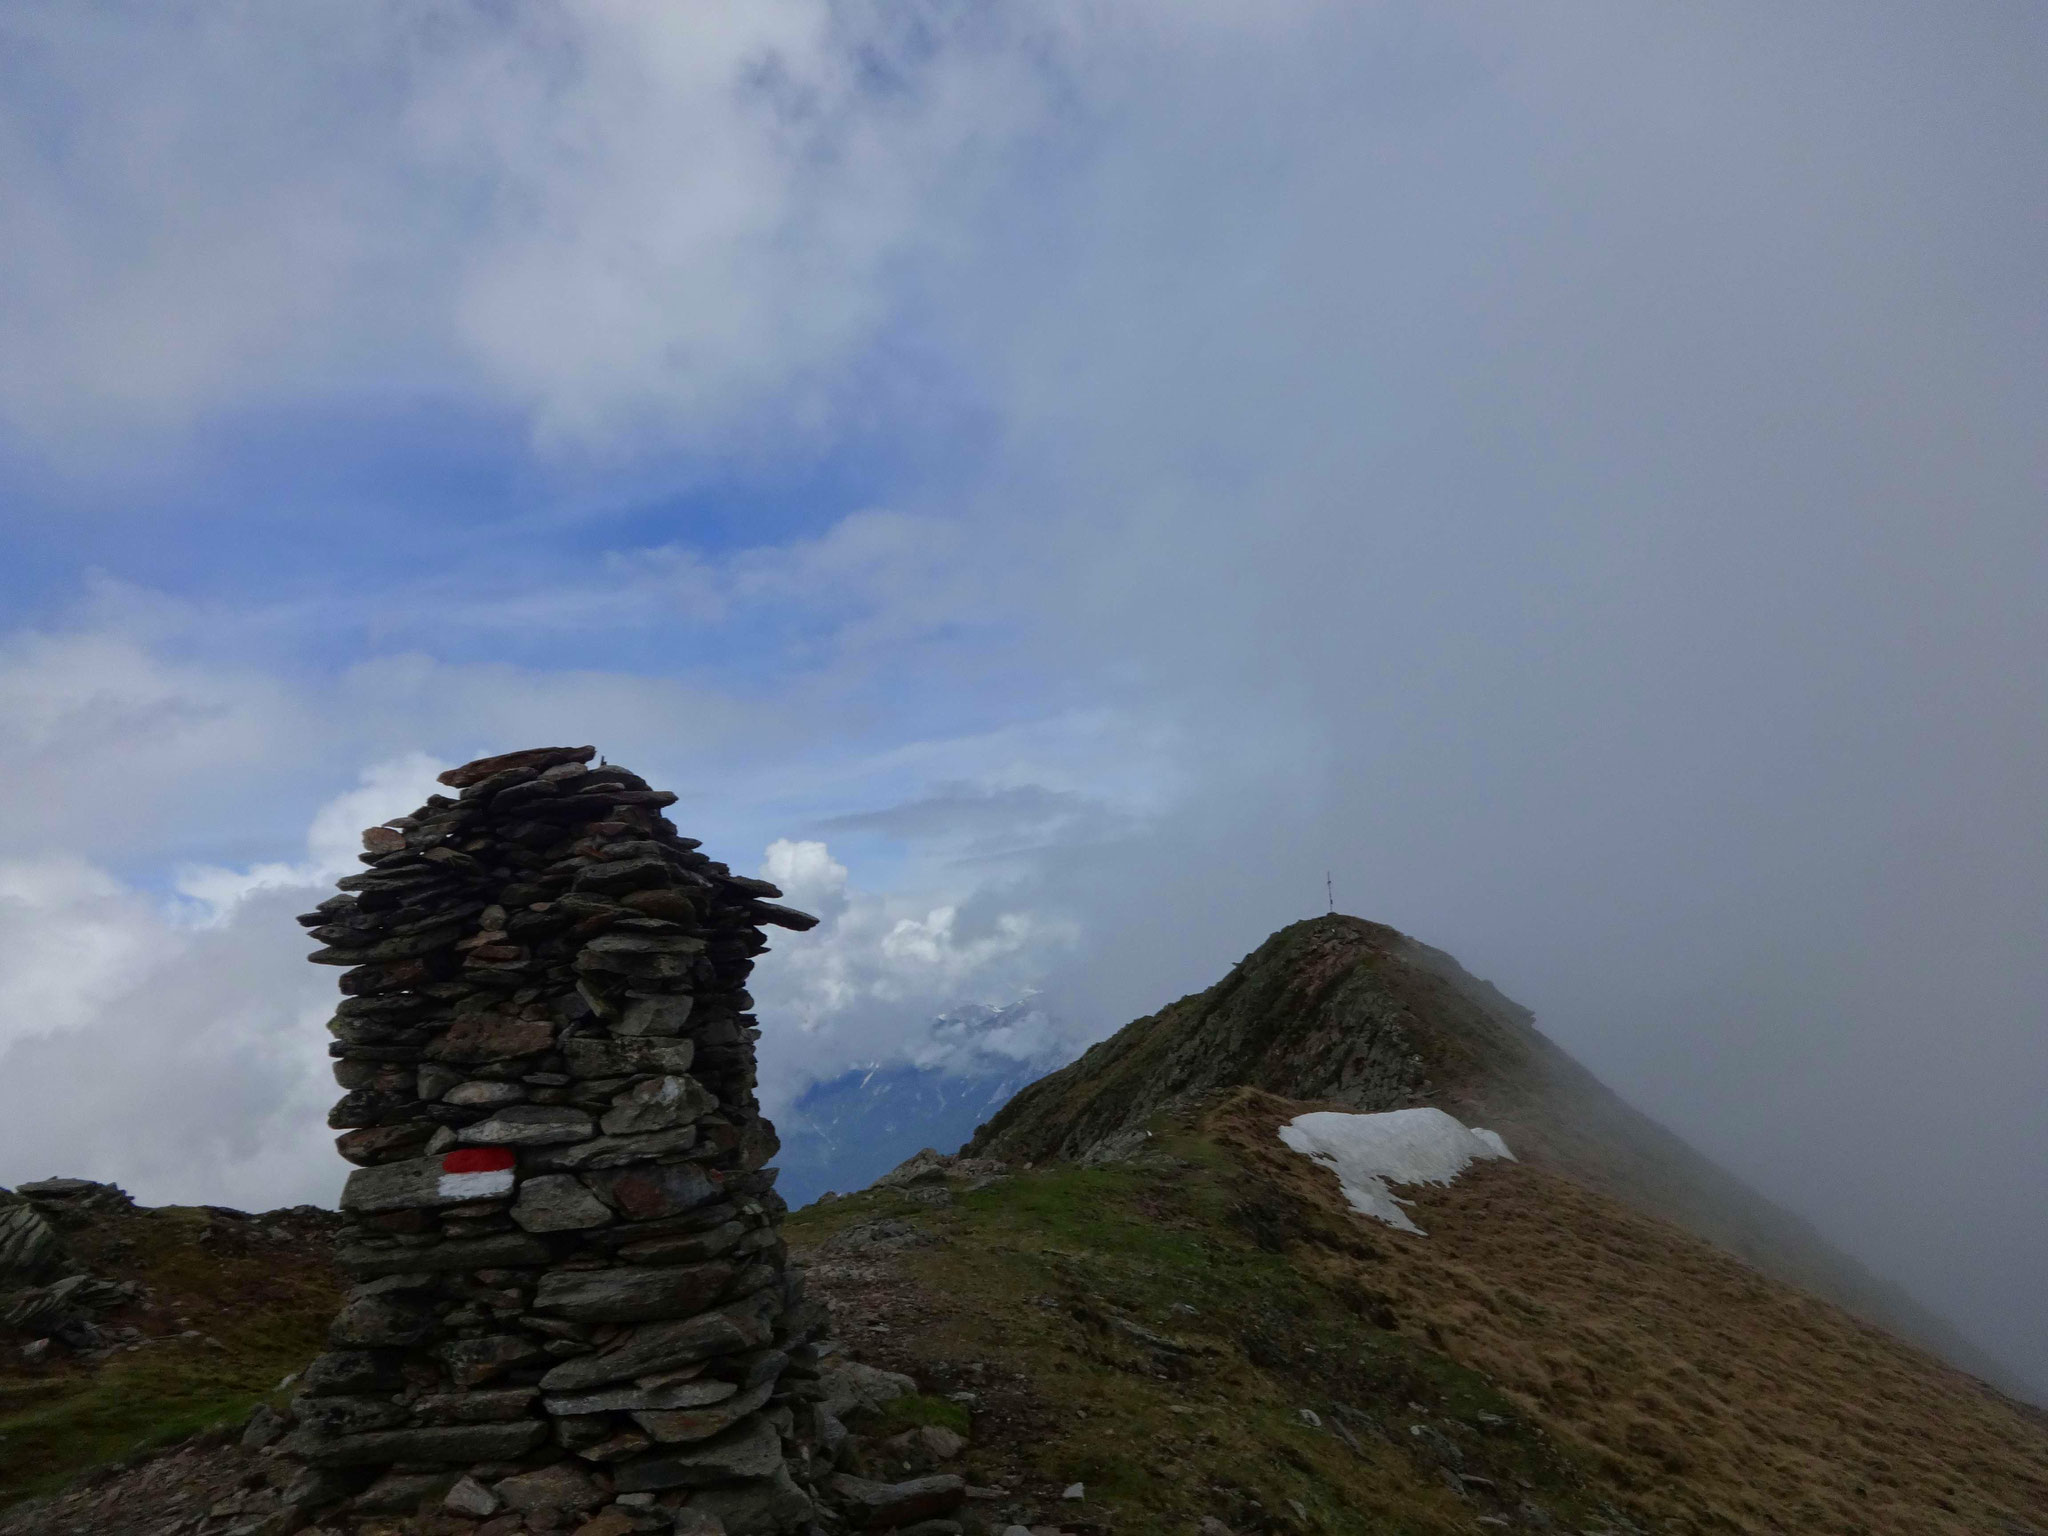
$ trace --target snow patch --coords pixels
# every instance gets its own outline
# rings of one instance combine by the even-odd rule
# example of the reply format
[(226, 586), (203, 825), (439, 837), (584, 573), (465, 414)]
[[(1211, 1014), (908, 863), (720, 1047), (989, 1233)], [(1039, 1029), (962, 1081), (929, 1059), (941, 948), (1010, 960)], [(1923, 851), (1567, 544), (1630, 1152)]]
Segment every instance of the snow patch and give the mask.
[(1515, 1157), (1500, 1136), (1487, 1129), (1468, 1128), (1445, 1112), (1431, 1107), (1369, 1114), (1318, 1112), (1301, 1115), (1279, 1129), (1279, 1138), (1289, 1148), (1335, 1171), (1352, 1209), (1406, 1231), (1423, 1234), (1401, 1207), (1405, 1203), (1391, 1193), (1387, 1184), (1450, 1183), (1474, 1160)]

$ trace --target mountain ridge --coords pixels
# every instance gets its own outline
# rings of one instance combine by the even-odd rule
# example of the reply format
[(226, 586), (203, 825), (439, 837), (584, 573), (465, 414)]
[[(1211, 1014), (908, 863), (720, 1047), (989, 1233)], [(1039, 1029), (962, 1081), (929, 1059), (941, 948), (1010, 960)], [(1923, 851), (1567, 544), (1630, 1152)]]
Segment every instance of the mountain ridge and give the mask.
[[(1281, 931), (1212, 988), (1153, 1014), (1030, 1089), (980, 1128), (969, 1156), (921, 1153), (860, 1193), (819, 1200), (787, 1219), (788, 1252), (834, 1320), (814, 1403), (838, 1528), (931, 1536), (1308, 1536), (1462, 1536), (1493, 1529), (1603, 1536), (2048, 1536), (2048, 1416), (1895, 1335), (1726, 1251), (1644, 1204), (1686, 1200), (1759, 1242), (1778, 1236), (1769, 1207), (1603, 1090), (1491, 985), (1391, 928), (1334, 916)], [(0, 1526), (6, 1536), (287, 1536), (308, 1518), (281, 1450), (301, 1403), (277, 1377), (317, 1348), (335, 1301), (324, 1214), (141, 1211), (76, 1180), (85, 1197), (68, 1238), (79, 1258), (147, 1282), (98, 1326), (132, 1342), (97, 1351), (0, 1349)], [(689, 1511), (511, 1506), (491, 1515), (449, 1471), (394, 1472), (319, 1518), (319, 1536), (716, 1536)], [(1516, 1156), (1485, 1158), (1452, 1175), (1389, 1174), (1413, 1223), (1365, 1216), (1333, 1168), (1282, 1135), (1308, 1113), (1426, 1105), (1502, 1132)], [(536, 1478), (564, 1498), (608, 1477), (601, 1448), (564, 1449)], [(501, 1505), (541, 1488), (480, 1469)], [(67, 1219), (52, 1184), (26, 1192), (52, 1220)]]
[(970, 1156), (1024, 1162), (1109, 1156), (1136, 1143), (1149, 1117), (1212, 1091), (1243, 1085), (1292, 1099), (1368, 1112), (1429, 1105), (1502, 1134), (1519, 1155), (1681, 1227), (1787, 1282), (1814, 1292), (2018, 1396), (2025, 1393), (2000, 1365), (1938, 1314), (1835, 1247), (1803, 1219), (1770, 1201), (1620, 1097), (1536, 1027), (1533, 1014), (1447, 954), (1384, 924), (1328, 913), (1278, 930), (1211, 986), (1141, 1018), (1017, 1094), (962, 1148)]
[(1002, 1168), (987, 1158), (923, 1156), (864, 1193), (794, 1215), (790, 1239), (866, 1359), (979, 1396), (974, 1445), (979, 1477), (1006, 1490), (995, 1517), (1030, 1529), (1259, 1532), (1282, 1536), (1568, 1530), (1591, 1536), (1827, 1533), (1831, 1536), (2039, 1536), (2048, 1498), (2048, 1415), (1661, 1220), (1538, 1162), (1482, 1160), (1448, 1183), (1403, 1186), (1415, 1233), (1360, 1216), (1330, 1168), (1287, 1147), (1277, 1132), (1305, 1113), (1331, 1107), (1243, 1086), (1192, 1093), (1148, 1118), (1143, 1137), (1099, 1155)]

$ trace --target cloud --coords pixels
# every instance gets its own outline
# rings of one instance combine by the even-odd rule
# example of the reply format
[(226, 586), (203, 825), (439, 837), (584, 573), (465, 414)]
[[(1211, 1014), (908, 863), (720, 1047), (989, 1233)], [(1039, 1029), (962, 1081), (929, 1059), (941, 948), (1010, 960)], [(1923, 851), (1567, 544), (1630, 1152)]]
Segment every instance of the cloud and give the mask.
[(993, 45), (992, 26), (945, 5), (890, 7), (769, 0), (737, 11), (572, 4), (516, 14), (481, 5), (313, 5), (222, 19), (180, 5), (114, 14), (49, 3), (14, 9), (4, 27), (10, 53), (34, 60), (41, 89), (11, 92), (0, 111), (0, 172), (12, 190), (9, 239), (0, 250), (0, 320), (16, 340), (0, 370), (0, 420), (73, 460), (141, 431), (151, 443), (211, 413), (388, 387), (480, 395), (556, 444), (588, 452), (742, 431), (773, 401), (781, 433), (815, 431), (850, 408), (847, 372), (899, 308), (931, 223), (973, 188), (962, 176), (1034, 119), (1040, 96), (1027, 55)]
[[(1139, 60), (1117, 151), (1088, 167), (1082, 217), (985, 274), (979, 336), (1007, 371), (1006, 504), (1068, 573), (1040, 635), (1055, 667), (1125, 677), (1193, 766), (1171, 813), (1107, 852), (1063, 861), (1085, 939), (1061, 984), (1098, 1000), (1105, 1024), (1207, 983), (1275, 926), (1318, 909), (1327, 868), (1345, 907), (1399, 924), (1490, 976), (1636, 1100), (2003, 1347), (2039, 1383), (2048, 1361), (2026, 1338), (2012, 1215), (2039, 1201), (2044, 1134), (2011, 1089), (2048, 1090), (2036, 999), (2048, 986), (2034, 915), (2048, 904), (2037, 804), (2048, 740), (2021, 657), (2043, 650), (2042, 369), (2008, 340), (2040, 330), (2042, 234), (2009, 200), (2044, 122), (2007, 56), (2042, 57), (2039, 27), (2003, 19), (1936, 40), (1901, 10), (1775, 15), (1724, 5), (1649, 20), (1604, 13), (1532, 27), (1493, 7), (1400, 34), (1371, 7), (1323, 11), (1314, 51), (1297, 35), (1178, 40)], [(1885, 1191), (1938, 1177), (1982, 1197), (1931, 1245), (1880, 1215)], [(1906, 1107), (1926, 1136), (1894, 1137), (1888, 1117)]]
[(1039, 784), (992, 786), (958, 782), (935, 785), (931, 792), (903, 804), (834, 817), (821, 824), (823, 830), (865, 833), (947, 847), (955, 857), (977, 859), (1011, 856), (1038, 848), (1063, 848), (1120, 834), (1128, 830), (1129, 818), (1101, 800), (1076, 791), (1051, 789)]
[[(322, 1026), (334, 1003), (332, 973), (304, 964), (305, 938), (290, 916), (330, 893), (335, 879), (355, 868), (360, 829), (416, 807), (445, 761), (416, 752), (375, 764), (312, 813), (299, 858), (182, 866), (167, 891), (154, 896), (79, 858), (0, 863), (0, 1184), (60, 1171), (121, 1182), (146, 1201), (262, 1206), (334, 1199), (342, 1173), (323, 1121), (333, 1097)], [(781, 1107), (812, 1082), (864, 1063), (911, 1053), (922, 1066), (1057, 1049), (1061, 1027), (1029, 1012), (969, 1041), (930, 1022), (968, 996), (1008, 1004), (1075, 942), (1072, 926), (968, 879), (883, 894), (858, 888), (823, 842), (777, 840), (760, 868), (823, 924), (765, 964), (758, 984), (773, 1038), (763, 1047), (764, 1091)]]
[(91, 1020), (164, 959), (176, 944), (147, 905), (110, 875), (78, 859), (54, 859), (0, 863), (0, 976), (0, 1046), (23, 1038), (74, 1029)]
[(118, 848), (133, 857), (163, 835), (167, 809), (183, 798), (232, 793), (243, 784), (238, 765), (270, 758), (293, 715), (293, 702), (277, 681), (246, 669), (188, 665), (166, 656), (143, 640), (110, 629), (56, 633), (18, 631), (0, 640), (0, 769), (14, 790), (0, 805), (0, 845), (17, 852), (77, 849), (83, 836), (87, 852)]
[(197, 865), (180, 873), (176, 895), (152, 898), (78, 859), (0, 865), (0, 1184), (61, 1172), (118, 1181), (148, 1202), (183, 1203), (205, 1200), (254, 1207), (335, 1199), (342, 1173), (323, 1121), (333, 1094), (322, 1025), (334, 1002), (331, 974), (304, 964), (304, 934), (290, 917), (330, 892), (334, 878), (354, 867), (361, 828), (415, 807), (440, 764), (418, 755), (374, 766), (313, 816), (302, 863), (269, 862), (242, 869)]
[[(878, 1061), (909, 1059), (919, 1065), (939, 1065), (973, 1053), (932, 1022), (967, 1000), (1000, 1007), (1017, 1001), (1074, 947), (1080, 935), (1064, 914), (1037, 904), (1036, 893), (954, 879), (948, 886), (872, 891), (858, 889), (824, 842), (782, 840), (769, 845), (760, 874), (781, 886), (790, 903), (821, 917), (817, 929), (777, 942), (757, 973), (754, 990), (766, 1028), (761, 1046), (763, 1096), (773, 1113), (796, 1099), (808, 1085)], [(1059, 1028), (1038, 1017), (1032, 1030), (1001, 1036), (1004, 1045), (1046, 1051)]]
[(139, 920), (159, 952), (132, 985), (70, 999), (71, 1026), (18, 1038), (0, 1048), (0, 1183), (59, 1174), (115, 1180), (149, 1203), (213, 1202), (258, 1209), (305, 1201), (332, 1205), (345, 1169), (334, 1155), (323, 1117), (336, 1092), (326, 1072), (324, 1019), (331, 1010), (331, 979), (309, 974), (289, 918), (310, 893), (271, 889), (244, 898), (231, 921), (193, 930)]
[(807, 1034), (838, 1029), (845, 1016), (883, 1009), (882, 1029), (901, 1028), (980, 990), (985, 1001), (1010, 1002), (1030, 977), (1041, 973), (1056, 951), (1075, 942), (1073, 928), (1057, 917), (1026, 910), (1000, 910), (1001, 894), (957, 884), (949, 897), (926, 891), (884, 894), (851, 888), (846, 870), (821, 842), (780, 840), (770, 845), (760, 871), (782, 886), (787, 896), (822, 918), (811, 939), (794, 945), (773, 972), (782, 1008)]
[(760, 877), (777, 885), (792, 904), (823, 919), (842, 916), (849, 904), (847, 889), (849, 871), (832, 857), (825, 842), (780, 839), (769, 846), (760, 869)]
[(324, 890), (343, 876), (359, 872), (363, 829), (417, 808), (429, 795), (442, 792), (436, 776), (450, 764), (419, 752), (373, 765), (363, 772), (359, 787), (329, 800), (316, 811), (306, 837), (307, 858), (301, 863), (261, 863), (241, 869), (210, 865), (190, 865), (177, 871), (175, 890), (199, 906), (201, 926), (218, 927), (232, 923), (250, 897), (274, 891)]

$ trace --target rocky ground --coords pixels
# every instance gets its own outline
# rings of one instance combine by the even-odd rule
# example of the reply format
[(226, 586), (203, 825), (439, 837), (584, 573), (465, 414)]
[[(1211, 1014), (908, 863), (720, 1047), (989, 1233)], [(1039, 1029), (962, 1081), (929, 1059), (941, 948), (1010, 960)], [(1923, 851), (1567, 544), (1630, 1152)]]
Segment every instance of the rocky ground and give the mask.
[[(89, 1474), (61, 1492), (16, 1506), (0, 1517), (4, 1536), (190, 1536), (206, 1533), (259, 1536), (304, 1530), (315, 1536), (338, 1536), (345, 1530), (373, 1536), (520, 1536), (529, 1531), (592, 1536), (683, 1530), (717, 1536), (719, 1523), (694, 1512), (680, 1517), (652, 1496), (638, 1507), (590, 1512), (608, 1494), (599, 1481), (570, 1463), (489, 1483), (434, 1474), (388, 1476), (356, 1502), (348, 1518), (310, 1524), (292, 1510), (289, 1488), (298, 1471), (278, 1454), (280, 1418), (262, 1408), (238, 1431), (220, 1427)], [(838, 1510), (820, 1512), (831, 1526), (902, 1528), (927, 1536), (960, 1536), (974, 1520), (944, 1519), (973, 1504), (992, 1505), (1002, 1491), (969, 1486), (952, 1470), (968, 1438), (946, 1424), (959, 1409), (923, 1398), (908, 1377), (848, 1360), (825, 1375), (829, 1401), (867, 1433), (848, 1433), (844, 1461), (853, 1471), (833, 1477), (830, 1496)]]
[(330, 1256), (335, 1214), (308, 1207), (252, 1215), (215, 1207), (140, 1208), (114, 1187), (80, 1180), (48, 1180), (0, 1196), (0, 1219), (15, 1236), (11, 1269), (0, 1255), (0, 1488), (17, 1497), (51, 1490), (87, 1469), (180, 1440), (211, 1426), (238, 1422), (317, 1350), (340, 1291)]
[[(282, 1337), (293, 1362), (316, 1349), (337, 1289), (327, 1256), (336, 1223), (330, 1212), (290, 1211), (255, 1217), (222, 1210), (141, 1210), (111, 1186), (57, 1180), (10, 1204), (11, 1252), (33, 1263), (46, 1290), (54, 1276), (125, 1270), (137, 1278), (91, 1281), (105, 1299), (92, 1315), (20, 1309), (52, 1332), (13, 1330), (0, 1360), (0, 1451), (9, 1469), (5, 1494), (53, 1487), (0, 1512), (3, 1536), (275, 1536), (294, 1530), (361, 1536), (516, 1536), (527, 1531), (599, 1536), (686, 1528), (716, 1536), (717, 1521), (654, 1496), (592, 1514), (611, 1494), (601, 1470), (570, 1462), (485, 1483), (444, 1474), (393, 1474), (355, 1498), (345, 1519), (308, 1522), (303, 1471), (280, 1454), (291, 1423), (292, 1374), (269, 1376), (262, 1341)], [(834, 1526), (919, 1529), (923, 1536), (959, 1536), (1000, 1494), (968, 1483), (955, 1467), (968, 1443), (972, 1409), (839, 1347), (819, 1378), (840, 1468), (828, 1476), (820, 1518)], [(888, 1298), (849, 1291), (846, 1303), (907, 1320), (918, 1304), (911, 1292)], [(138, 1373), (142, 1362), (182, 1360), (184, 1371)]]

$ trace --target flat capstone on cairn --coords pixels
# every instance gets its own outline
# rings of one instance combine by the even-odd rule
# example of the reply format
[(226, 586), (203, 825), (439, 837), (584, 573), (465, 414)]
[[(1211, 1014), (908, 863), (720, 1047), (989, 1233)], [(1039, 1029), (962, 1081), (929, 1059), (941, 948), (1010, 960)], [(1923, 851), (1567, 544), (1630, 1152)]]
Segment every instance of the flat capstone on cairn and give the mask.
[(765, 923), (806, 930), (816, 919), (773, 903), (777, 888), (711, 861), (661, 813), (675, 798), (580, 747), (534, 749), (478, 760), (440, 775), (454, 792), (364, 834), (366, 869), (301, 921), (324, 946), (311, 959), (345, 967), (330, 1049), (344, 1094), (329, 1118), (349, 1162), (337, 1259), (354, 1283), (323, 1352), (300, 1379), (287, 1454), (305, 1464), (293, 1503), (340, 1530), (376, 1511), (431, 1513), (435, 1529), (569, 1530), (597, 1518), (621, 1532), (725, 1528), (734, 1534), (791, 1529), (812, 1517), (811, 1484), (830, 1470), (816, 1449), (818, 1345), (829, 1320), (784, 1252), (771, 1158), (779, 1145), (754, 1096), (756, 1026), (746, 985)]

